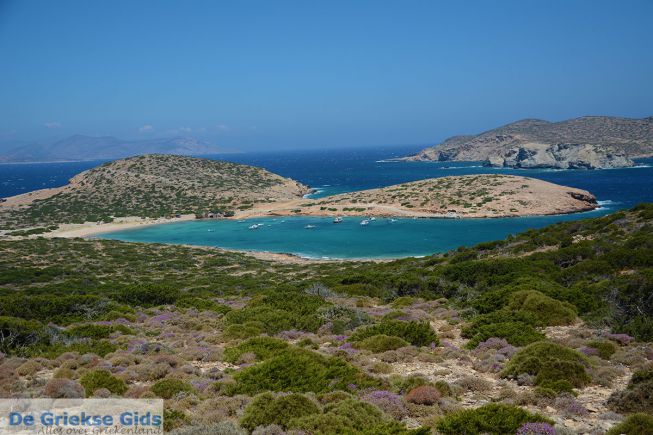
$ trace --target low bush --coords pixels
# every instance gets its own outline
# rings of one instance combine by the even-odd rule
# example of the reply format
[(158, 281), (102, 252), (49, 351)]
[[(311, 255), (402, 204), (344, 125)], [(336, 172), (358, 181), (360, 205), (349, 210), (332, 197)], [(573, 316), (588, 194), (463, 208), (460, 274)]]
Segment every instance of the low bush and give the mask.
[(331, 322), (333, 325), (334, 333), (339, 334), (343, 333), (344, 331), (354, 329), (365, 324), (370, 323), (370, 318), (368, 314), (361, 310), (355, 309), (342, 305), (334, 305), (330, 306), (324, 306), (319, 309), (317, 313), (320, 318), (325, 322)]
[(132, 335), (135, 333), (131, 329), (123, 325), (111, 325), (89, 324), (82, 324), (69, 327), (65, 330), (65, 334), (71, 337), (98, 339), (107, 338), (116, 331), (126, 335)]
[(248, 435), (247, 431), (241, 428), (234, 426), (234, 424), (228, 421), (223, 421), (214, 425), (188, 426), (179, 428), (169, 432), (169, 435)]
[(552, 298), (536, 290), (528, 290), (524, 291), (518, 291), (512, 294), (506, 308), (511, 311), (516, 312), (527, 312), (535, 318), (536, 326), (554, 326), (571, 324), (577, 317), (576, 311), (573, 305)]
[(411, 321), (407, 322), (396, 320), (385, 320), (380, 323), (367, 327), (363, 327), (356, 330), (350, 338), (350, 341), (361, 341), (372, 336), (379, 335), (395, 336), (400, 338), (415, 346), (428, 346), (434, 343), (438, 346), (439, 342), (437, 336), (428, 322), (421, 322)]
[(264, 393), (254, 398), (246, 408), (240, 422), (241, 426), (251, 431), (260, 426), (266, 426), (274, 424), (278, 425), (286, 429), (290, 420), (321, 412), (314, 402), (301, 394), (295, 394), (284, 395), (276, 397), (270, 393)]
[(605, 435), (653, 435), (653, 416), (645, 413), (637, 413), (627, 417), (626, 419), (609, 430)]
[(178, 394), (184, 392), (190, 393), (194, 391), (194, 388), (189, 384), (179, 379), (169, 378), (158, 381), (153, 386), (152, 384), (151, 391), (156, 395), (164, 399), (170, 399), (174, 397)]
[(58, 399), (63, 398), (69, 399), (76, 398), (85, 398), (85, 388), (79, 383), (70, 379), (58, 378), (53, 378), (45, 386), (43, 394), (45, 397)]
[(459, 411), (455, 412), (444, 417), (436, 423), (436, 427), (439, 432), (444, 435), (458, 435), (463, 434), (467, 435), (486, 434), (498, 435), (513, 434), (526, 423), (542, 422), (552, 424), (552, 421), (538, 414), (533, 414), (521, 408), (515, 406), (500, 404), (489, 404), (478, 408)]
[(116, 296), (119, 301), (134, 306), (147, 307), (151, 307), (170, 304), (174, 304), (180, 296), (179, 290), (169, 286), (160, 284), (153, 284), (143, 284), (131, 285), (120, 288)]
[(105, 388), (111, 392), (118, 395), (122, 395), (127, 389), (124, 381), (115, 377), (107, 370), (96, 370), (85, 373), (80, 379), (80, 383), (84, 388), (87, 397), (90, 397), (97, 390), (101, 388)]
[(375, 435), (394, 434), (403, 434), (410, 433), (401, 425), (393, 421), (374, 405), (354, 399), (347, 399), (325, 406), (323, 414), (315, 414), (295, 419), (290, 422), (290, 428), (308, 432), (313, 435), (350, 434), (354, 433)]
[(32, 321), (14, 317), (0, 316), (0, 352), (10, 354), (14, 353), (18, 350), (26, 347), (41, 343), (47, 343), (48, 341), (43, 325), (36, 321)]
[(75, 342), (69, 344), (60, 343), (52, 344), (43, 344), (35, 345), (25, 349), (22, 353), (28, 356), (36, 357), (39, 356), (53, 359), (65, 353), (72, 352), (76, 352), (80, 354), (94, 354), (104, 358), (108, 354), (116, 351), (119, 347), (107, 340), (92, 340)]
[(642, 412), (653, 413), (653, 367), (646, 370), (636, 371), (632, 376), (625, 390), (619, 391), (612, 394), (608, 400), (608, 406), (616, 411), (621, 413)]
[(535, 385), (559, 391), (567, 391), (572, 387), (581, 387), (589, 383), (591, 379), (586, 371), (587, 361), (585, 356), (574, 350), (551, 342), (541, 341), (529, 345), (515, 354), (502, 372), (502, 376), (515, 378), (520, 375), (525, 374), (535, 376)]
[(378, 353), (397, 349), (402, 347), (409, 346), (408, 342), (399, 337), (379, 334), (367, 338), (355, 343), (354, 347), (358, 349), (368, 350), (374, 353)]
[(406, 401), (416, 404), (425, 405), (433, 405), (437, 403), (441, 399), (442, 395), (439, 389), (435, 387), (428, 385), (424, 385), (411, 389), (406, 395)]
[(609, 341), (605, 340), (594, 340), (587, 343), (586, 346), (590, 348), (594, 349), (598, 352), (598, 356), (604, 359), (608, 360), (617, 350), (617, 346), (613, 343)]
[(179, 298), (175, 303), (175, 305), (180, 308), (193, 308), (199, 311), (211, 311), (222, 314), (226, 314), (227, 312), (231, 311), (231, 308), (225, 305), (220, 304), (209, 299), (205, 298), (186, 296)]
[(539, 332), (531, 325), (527, 323), (516, 321), (509, 321), (505, 322), (491, 323), (478, 325), (474, 324), (470, 328), (463, 329), (462, 333), (463, 337), (470, 339), (466, 346), (470, 349), (475, 348), (480, 343), (492, 338), (503, 338), (509, 343), (514, 346), (524, 346), (544, 339), (545, 335)]
[(391, 416), (396, 420), (400, 420), (409, 414), (406, 404), (402, 396), (386, 390), (373, 390), (363, 396), (363, 400), (374, 405), (380, 409), (385, 413)]
[(378, 386), (379, 382), (362, 373), (361, 371), (342, 359), (333, 357), (327, 357), (305, 349), (291, 347), (267, 358), (253, 366), (242, 369), (233, 375), (236, 383), (226, 386), (226, 393), (231, 394), (254, 394), (266, 391), (314, 392), (318, 393), (340, 389), (345, 390), (351, 387), (357, 388)]
[(236, 346), (225, 349), (224, 356), (224, 360), (231, 363), (235, 363), (243, 354), (251, 352), (256, 355), (257, 359), (261, 360), (266, 359), (278, 353), (279, 351), (287, 349), (289, 345), (284, 341), (279, 339), (268, 337), (255, 337), (241, 343)]

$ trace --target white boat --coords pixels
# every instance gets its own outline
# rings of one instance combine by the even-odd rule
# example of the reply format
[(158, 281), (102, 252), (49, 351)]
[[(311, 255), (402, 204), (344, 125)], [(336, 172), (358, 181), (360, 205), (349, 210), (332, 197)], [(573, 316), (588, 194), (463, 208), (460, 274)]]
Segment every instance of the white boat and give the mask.
[(370, 221), (374, 221), (377, 219), (374, 217), (370, 217), (369, 219)]
[(336, 217), (335, 219), (334, 217), (333, 223), (337, 224), (342, 222), (343, 221), (342, 217)]
[(392, 218), (391, 217), (390, 222), (396, 222), (397, 220)]
[(263, 225), (264, 224), (254, 224), (250, 226), (249, 225), (249, 229), (254, 230), (254, 229), (258, 229), (259, 227)]
[(312, 229), (316, 227), (315, 225), (309, 225), (311, 224), (307, 225), (303, 228), (308, 229)]
[(365, 219), (361, 221), (360, 224), (360, 225), (364, 226), (369, 225), (370, 221), (366, 219)]

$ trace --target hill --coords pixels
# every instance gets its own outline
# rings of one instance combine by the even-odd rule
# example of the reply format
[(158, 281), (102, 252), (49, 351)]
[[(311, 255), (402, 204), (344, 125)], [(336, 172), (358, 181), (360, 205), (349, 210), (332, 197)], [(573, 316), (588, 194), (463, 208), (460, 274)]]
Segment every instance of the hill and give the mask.
[(526, 168), (548, 167), (565, 169), (584, 168), (588, 169), (631, 166), (632, 158), (653, 156), (653, 118), (635, 119), (599, 116), (591, 116), (557, 122), (551, 122), (534, 119), (521, 120), (474, 136), (456, 136), (448, 139), (438, 145), (424, 149), (415, 155), (404, 159), (416, 161), (484, 161), (487, 165)]
[(75, 223), (108, 221), (117, 216), (159, 217), (180, 214), (212, 212), (226, 213), (258, 203), (292, 199), (300, 197), (310, 190), (304, 185), (259, 168), (221, 161), (179, 156), (154, 154), (114, 161), (83, 172), (71, 179), (69, 184), (60, 188), (41, 190), (9, 198), (6, 202), (0, 203), (0, 219), (4, 227), (24, 227), (62, 223)]
[(0, 152), (0, 162), (22, 162), (53, 161), (86, 160), (103, 160), (116, 159), (145, 154), (199, 155), (220, 153), (222, 149), (208, 142), (202, 141), (189, 137), (162, 138), (143, 140), (125, 140), (109, 136), (97, 137), (81, 135), (74, 135), (47, 145), (35, 143), (13, 147), (4, 152)]
[(335, 195), (310, 201), (304, 200), (295, 200), (283, 203), (259, 205), (247, 210), (237, 213), (236, 218), (257, 215), (309, 215), (374, 216), (443, 217), (497, 217), (560, 214), (591, 210), (597, 207), (596, 198), (590, 193), (583, 190), (559, 185), (528, 177), (491, 174), (452, 176), (418, 181), (380, 188)]
[[(549, 419), (559, 433), (605, 433), (632, 412), (653, 412), (651, 394), (653, 339), (653, 204), (598, 218), (563, 223), (440, 255), (385, 262), (361, 262), (282, 264), (209, 248), (82, 239), (46, 239), (0, 240), (0, 352), (0, 397), (99, 397), (164, 397), (169, 428), (192, 426), (207, 433), (242, 433), (233, 428), (281, 424), (288, 428), (321, 433), (430, 433), (430, 426), (455, 428), (444, 433), (484, 433), (502, 427), (502, 433), (514, 433), (526, 422)], [(539, 424), (530, 433), (555, 433), (550, 426)], [(423, 428), (418, 432), (409, 432), (404, 425)], [(374, 429), (364, 432), (361, 421)]]

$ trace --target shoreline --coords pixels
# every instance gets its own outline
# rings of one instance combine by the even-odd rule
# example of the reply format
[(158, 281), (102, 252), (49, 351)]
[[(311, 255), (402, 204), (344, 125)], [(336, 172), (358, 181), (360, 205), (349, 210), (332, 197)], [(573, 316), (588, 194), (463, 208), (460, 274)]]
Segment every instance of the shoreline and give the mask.
[[(232, 217), (215, 219), (204, 218), (198, 219), (192, 214), (182, 215), (178, 218), (143, 218), (134, 216), (117, 218), (112, 222), (105, 223), (89, 222), (82, 224), (61, 224), (58, 229), (38, 235), (47, 238), (88, 238), (107, 233), (156, 225), (196, 221), (217, 221), (222, 220), (231, 221), (280, 217), (315, 217), (329, 219), (335, 217), (334, 213), (306, 213), (272, 214), (256, 210), (248, 210)], [(434, 214), (415, 212), (408, 214), (378, 214), (374, 212), (379, 210), (367, 210), (367, 213), (349, 214), (343, 214), (342, 217), (355, 217), (364, 218), (371, 216), (385, 218), (408, 219), (439, 219), (443, 220), (488, 219), (502, 219), (557, 216), (588, 213), (605, 208), (598, 202), (594, 207), (585, 209), (566, 212), (538, 213), (531, 214), (478, 216), (448, 216), (444, 214)], [(17, 235), (16, 239), (24, 238)], [(251, 251), (236, 251), (240, 252), (253, 252)]]

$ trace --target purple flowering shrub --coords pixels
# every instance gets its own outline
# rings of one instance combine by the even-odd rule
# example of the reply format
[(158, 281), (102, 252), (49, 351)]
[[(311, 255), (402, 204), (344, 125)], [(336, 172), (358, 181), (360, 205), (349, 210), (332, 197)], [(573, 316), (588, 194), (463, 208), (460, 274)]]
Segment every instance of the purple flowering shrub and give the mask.
[(554, 427), (547, 423), (541, 422), (529, 423), (524, 424), (517, 430), (516, 435), (556, 435), (556, 431)]

